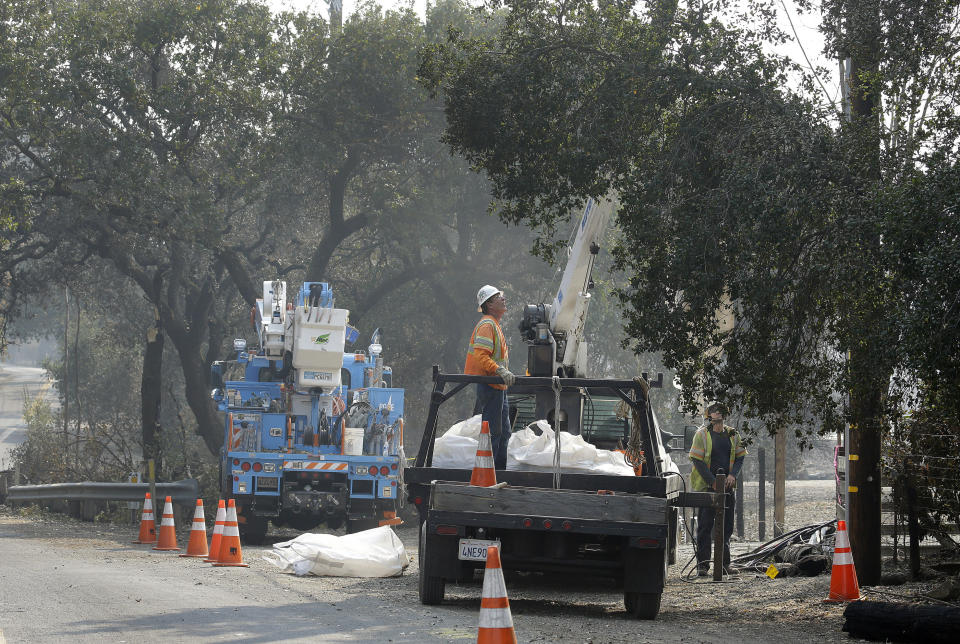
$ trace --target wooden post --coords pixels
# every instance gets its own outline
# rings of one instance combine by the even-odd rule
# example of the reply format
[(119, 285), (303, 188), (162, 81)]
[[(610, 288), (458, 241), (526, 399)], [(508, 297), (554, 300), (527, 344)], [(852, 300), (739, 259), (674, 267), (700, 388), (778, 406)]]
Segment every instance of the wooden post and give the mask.
[(715, 500), (715, 514), (713, 530), (714, 554), (713, 581), (722, 581), (725, 542), (724, 537), (725, 505), (725, 483), (726, 475), (723, 470), (718, 470), (714, 484), (714, 489), (716, 493)]
[(786, 433), (784, 427), (779, 427), (775, 437), (775, 466), (774, 489), (774, 537), (780, 537), (785, 531), (785, 472), (786, 450)]
[(69, 372), (69, 349), (68, 336), (70, 320), (69, 309), (70, 304), (69, 295), (69, 287), (65, 287), (64, 298), (64, 321), (63, 344), (63, 372), (61, 377), (61, 381), (63, 385), (63, 446), (66, 448), (69, 444), (68, 434), (69, 412), (69, 397), (70, 399), (68, 372)]
[(762, 543), (765, 539), (765, 529), (766, 525), (765, 514), (765, 486), (766, 482), (765, 461), (765, 449), (761, 447), (758, 451), (758, 519), (759, 539)]
[(161, 500), (157, 499), (156, 490), (156, 483), (155, 460), (151, 458), (147, 460), (148, 472), (148, 479), (152, 502), (154, 510), (154, 517), (162, 516), (163, 504)]
[(911, 580), (915, 581), (920, 578), (920, 554), (919, 550), (920, 534), (919, 521), (917, 509), (917, 490), (905, 474), (903, 478), (905, 483), (908, 517), (908, 526), (910, 543), (909, 548), (910, 572)]
[(738, 477), (736, 484), (736, 497), (737, 501), (736, 506), (736, 528), (737, 534), (740, 539), (744, 539), (744, 535), (743, 492), (743, 484), (742, 477)]

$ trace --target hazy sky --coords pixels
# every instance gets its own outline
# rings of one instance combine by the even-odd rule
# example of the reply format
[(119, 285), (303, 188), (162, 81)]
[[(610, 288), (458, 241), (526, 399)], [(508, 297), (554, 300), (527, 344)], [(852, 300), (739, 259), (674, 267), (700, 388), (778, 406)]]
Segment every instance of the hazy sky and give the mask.
[[(829, 82), (823, 82), (830, 99), (835, 101), (838, 97), (838, 81), (837, 62), (824, 58), (821, 54), (823, 39), (818, 30), (819, 14), (799, 14), (795, 6), (794, 0), (774, 0), (777, 6), (779, 22), (784, 31), (789, 34), (795, 30), (797, 36), (811, 62), (817, 66), (823, 66), (830, 70)], [(324, 0), (268, 0), (268, 4), (277, 9), (291, 8), (299, 10), (311, 10), (328, 16), (328, 3)], [(384, 7), (413, 6), (422, 17), (424, 13), (427, 0), (379, 0), (379, 4)], [(778, 49), (799, 63), (806, 66), (802, 51), (795, 42)], [(357, 0), (342, 0), (344, 17), (350, 15), (358, 4)], [(793, 23), (793, 30), (787, 18), (787, 10)]]

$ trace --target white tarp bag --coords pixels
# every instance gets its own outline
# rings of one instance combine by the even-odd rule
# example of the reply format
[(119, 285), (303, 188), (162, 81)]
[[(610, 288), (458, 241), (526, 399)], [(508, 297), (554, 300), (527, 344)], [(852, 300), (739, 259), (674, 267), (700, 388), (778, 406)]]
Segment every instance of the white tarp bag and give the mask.
[(309, 574), (320, 576), (355, 577), (384, 577), (399, 576), (409, 564), (409, 558), (401, 541), (389, 526), (382, 526), (372, 529), (342, 536), (307, 533), (289, 541), (274, 544), (273, 551), (265, 554), (263, 559), (277, 566), (281, 571), (301, 576)]
[[(567, 432), (560, 432), (560, 459), (561, 473), (582, 473), (630, 476), (635, 476), (633, 468), (626, 463), (621, 453), (609, 450), (598, 449), (578, 435), (574, 435)], [(555, 433), (546, 420), (538, 420), (526, 428), (513, 434), (508, 444), (507, 457), (507, 470), (553, 472), (555, 448)]]
[(481, 416), (477, 415), (451, 426), (442, 436), (435, 439), (432, 467), (449, 468), (470, 469), (474, 466), (481, 428)]

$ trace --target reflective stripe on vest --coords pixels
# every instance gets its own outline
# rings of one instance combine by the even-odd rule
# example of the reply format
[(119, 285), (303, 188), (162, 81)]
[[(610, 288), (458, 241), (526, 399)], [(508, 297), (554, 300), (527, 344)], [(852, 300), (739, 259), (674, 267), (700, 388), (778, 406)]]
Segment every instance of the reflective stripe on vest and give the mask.
[[(482, 348), (491, 352), (493, 360), (500, 366), (506, 366), (503, 354), (504, 341), (502, 337), (502, 332), (499, 326), (492, 317), (484, 317), (477, 324), (471, 337), (470, 342), (469, 353), (473, 355), (475, 348)], [(493, 346), (490, 346), (490, 340), (483, 337), (478, 337), (478, 333), (483, 325), (493, 325)]]

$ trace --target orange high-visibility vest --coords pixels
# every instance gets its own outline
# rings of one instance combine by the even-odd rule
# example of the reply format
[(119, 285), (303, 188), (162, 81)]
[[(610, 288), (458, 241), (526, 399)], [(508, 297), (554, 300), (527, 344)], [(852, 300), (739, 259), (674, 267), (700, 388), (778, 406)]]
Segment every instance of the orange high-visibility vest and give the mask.
[[(464, 369), (464, 374), (491, 376), (496, 375), (496, 368), (501, 367), (508, 368), (508, 357), (509, 353), (501, 327), (494, 316), (484, 315), (477, 324), (471, 336)], [(498, 389), (506, 389), (506, 385), (501, 384), (489, 385)]]

